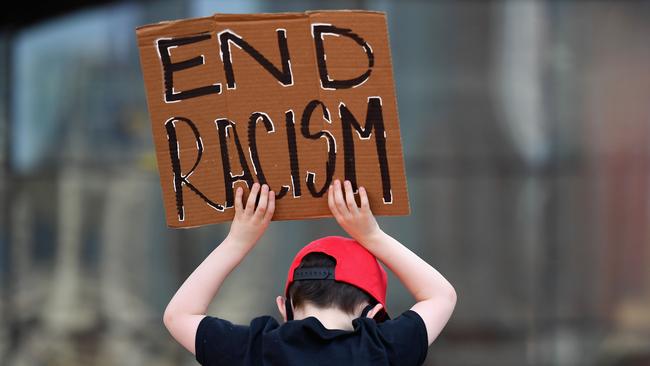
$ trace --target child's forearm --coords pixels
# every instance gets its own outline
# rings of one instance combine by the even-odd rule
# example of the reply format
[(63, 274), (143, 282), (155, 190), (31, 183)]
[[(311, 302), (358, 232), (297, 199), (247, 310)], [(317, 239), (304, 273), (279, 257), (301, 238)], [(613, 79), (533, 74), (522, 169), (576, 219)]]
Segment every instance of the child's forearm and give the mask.
[[(172, 298), (165, 311), (163, 318), (165, 325), (175, 339), (191, 352), (195, 353), (195, 337), (198, 326), (206, 313), (208, 307), (225, 279), (235, 267), (239, 264), (265, 231), (272, 217), (275, 206), (275, 195), (266, 184), (261, 187), (256, 182), (252, 187), (245, 206), (243, 202), (243, 191), (241, 187), (237, 189), (235, 197), (235, 215), (228, 236), (195, 270), (186, 280)], [(260, 198), (256, 207), (256, 198)]]
[[(275, 195), (266, 184), (261, 186), (256, 182), (252, 187), (246, 203), (243, 202), (243, 188), (237, 188), (235, 202), (235, 215), (229, 233), (222, 243), (201, 263), (182, 285), (169, 303), (165, 312), (166, 319), (173, 314), (196, 315), (205, 314), (210, 303), (225, 279), (251, 249), (266, 229), (272, 217), (275, 206)], [(259, 193), (259, 201), (256, 208), (255, 202)]]
[(452, 285), (434, 268), (394, 238), (380, 230), (378, 230), (367, 238), (363, 238), (361, 244), (365, 247), (382, 262), (388, 266), (396, 275), (418, 302), (432, 299), (437, 297), (442, 298), (447, 297), (455, 301), (455, 291)]
[(229, 234), (218, 247), (214, 249), (202, 263), (195, 269), (178, 290), (169, 303), (166, 310), (166, 314), (179, 312), (184, 314), (199, 315), (204, 315), (210, 303), (216, 295), (223, 282), (230, 273), (243, 259), (250, 250), (254, 243), (242, 243), (233, 238)]
[(359, 193), (361, 205), (357, 206), (350, 181), (344, 181), (345, 194), (340, 180), (336, 180), (328, 191), (328, 205), (333, 215), (342, 228), (365, 247), (376, 257), (390, 268), (415, 298), (417, 303), (410, 309), (420, 315), (426, 327), (428, 344), (432, 343), (446, 324), (452, 313), (456, 303), (456, 293), (450, 283), (436, 270), (396, 240), (383, 232), (379, 227), (370, 209), (367, 193), (363, 187), (359, 187)]

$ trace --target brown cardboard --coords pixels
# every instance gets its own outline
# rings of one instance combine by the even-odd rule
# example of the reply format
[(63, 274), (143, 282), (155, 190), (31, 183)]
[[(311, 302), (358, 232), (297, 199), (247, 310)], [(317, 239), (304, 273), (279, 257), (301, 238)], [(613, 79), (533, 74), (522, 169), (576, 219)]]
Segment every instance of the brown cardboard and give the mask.
[[(328, 159), (332, 159), (331, 180), (352, 178), (352, 171), (356, 173), (356, 183), (368, 189), (372, 211), (378, 215), (408, 215), (409, 207), (385, 13), (365, 11), (315, 11), (303, 13), (255, 14), (216, 14), (211, 17), (180, 20), (142, 26), (136, 30), (168, 225), (172, 227), (189, 227), (232, 220), (235, 211), (227, 202), (229, 187), (246, 186), (264, 178), (274, 192), (287, 191), (276, 202), (275, 220), (301, 219), (329, 216), (325, 187)], [(306, 130), (302, 126), (305, 109), (313, 111)], [(363, 133), (368, 109), (373, 129)], [(251, 115), (256, 118), (254, 133), (249, 133)], [(306, 182), (310, 176), (314, 176), (313, 195)], [(242, 180), (228, 183), (235, 176), (244, 174)], [(329, 121), (324, 118), (323, 105), (328, 109)], [(353, 118), (358, 122), (361, 133), (354, 129)], [(384, 132), (376, 133), (383, 121)], [(232, 173), (223, 172), (229, 163)]]

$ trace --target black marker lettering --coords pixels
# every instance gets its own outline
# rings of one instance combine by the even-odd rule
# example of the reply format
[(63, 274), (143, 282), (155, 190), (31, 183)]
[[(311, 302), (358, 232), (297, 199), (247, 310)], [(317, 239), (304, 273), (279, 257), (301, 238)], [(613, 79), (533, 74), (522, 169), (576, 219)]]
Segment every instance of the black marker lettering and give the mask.
[(323, 137), (327, 138), (328, 148), (328, 159), (326, 163), (326, 174), (325, 181), (322, 187), (319, 191), (316, 190), (314, 185), (315, 181), (315, 173), (309, 171), (306, 179), (308, 188), (313, 197), (320, 197), (327, 191), (332, 180), (335, 169), (336, 157), (336, 141), (334, 137), (329, 131), (323, 130), (313, 134), (309, 133), (309, 125), (311, 117), (315, 108), (320, 105), (323, 111), (323, 116), (326, 120), (331, 121), (329, 112), (324, 104), (318, 100), (311, 100), (306, 107), (301, 118), (301, 132), (304, 137), (313, 140), (317, 140)]
[(286, 31), (282, 29), (277, 29), (278, 45), (281, 59), (282, 71), (277, 68), (265, 57), (242, 38), (229, 30), (219, 33), (220, 51), (226, 77), (228, 90), (236, 87), (232, 61), (232, 56), (229, 42), (233, 43), (251, 56), (272, 75), (276, 78), (281, 85), (286, 86), (292, 85), (293, 81), (286, 35)]
[(301, 197), (301, 182), (299, 172), (299, 162), (297, 154), (297, 147), (296, 140), (295, 125), (294, 114), (292, 110), (288, 110), (285, 114), (285, 118), (287, 133), (287, 137), (292, 181), (293, 193), (294, 198)]
[(167, 39), (160, 39), (156, 41), (164, 72), (164, 83), (165, 91), (164, 98), (166, 102), (173, 102), (205, 95), (210, 94), (219, 94), (221, 91), (221, 86), (219, 83), (212, 85), (197, 88), (179, 92), (174, 92), (173, 77), (173, 73), (201, 65), (205, 63), (204, 56), (202, 55), (180, 62), (172, 63), (169, 48), (200, 42), (212, 37), (208, 34), (181, 38)]
[[(324, 89), (343, 89), (356, 87), (364, 83), (370, 76), (374, 63), (374, 55), (372, 49), (365, 40), (350, 30), (351, 29), (340, 28), (330, 25), (317, 25), (312, 25), (315, 44), (317, 61), (321, 84)], [(353, 40), (364, 49), (368, 60), (368, 69), (361, 75), (353, 79), (341, 80), (334, 80), (330, 79), (327, 67), (323, 39), (323, 34), (332, 34), (345, 36)]]
[[(222, 166), (223, 171), (226, 197), (225, 208), (231, 208), (234, 204), (234, 184), (238, 181), (244, 181), (250, 189), (253, 183), (253, 178), (249, 168), (237, 134), (235, 123), (227, 119), (217, 119), (216, 122), (221, 150)], [(242, 169), (242, 173), (238, 175), (233, 175), (231, 170), (227, 139), (230, 136), (229, 129), (231, 130), (234, 140), (236, 146), (237, 152)]]
[[(248, 139), (251, 158), (258, 181), (261, 184), (268, 184), (263, 172), (257, 149), (256, 136), (256, 128), (258, 120), (262, 120), (267, 133), (274, 131), (273, 123), (265, 113), (255, 112), (250, 116), (248, 127)], [(282, 186), (279, 192), (275, 194), (276, 198), (280, 199), (288, 192), (289, 188), (288, 186)]]
[[(174, 187), (176, 200), (178, 220), (184, 222), (184, 205), (182, 188), (184, 184), (212, 207), (220, 211), (224, 211), (224, 207), (210, 200), (191, 183), (187, 179), (194, 171), (198, 165), (202, 157), (203, 150), (203, 146), (198, 129), (191, 120), (181, 117), (173, 117), (165, 122), (165, 127), (167, 132), (172, 169), (174, 178)], [(182, 122), (188, 125), (194, 134), (197, 148), (197, 157), (194, 164), (187, 174), (183, 174), (180, 163), (178, 142), (176, 132), (176, 122)]]
[(383, 120), (381, 99), (377, 97), (369, 97), (365, 124), (363, 129), (354, 116), (346, 106), (342, 102), (339, 106), (339, 111), (342, 122), (343, 138), (344, 144), (345, 178), (350, 181), (354, 190), (357, 190), (355, 159), (354, 142), (352, 132), (352, 126), (356, 131), (361, 139), (366, 139), (370, 138), (374, 127), (376, 148), (382, 180), (383, 194), (384, 203), (392, 203), (392, 193), (386, 149), (386, 144), (385, 129)]

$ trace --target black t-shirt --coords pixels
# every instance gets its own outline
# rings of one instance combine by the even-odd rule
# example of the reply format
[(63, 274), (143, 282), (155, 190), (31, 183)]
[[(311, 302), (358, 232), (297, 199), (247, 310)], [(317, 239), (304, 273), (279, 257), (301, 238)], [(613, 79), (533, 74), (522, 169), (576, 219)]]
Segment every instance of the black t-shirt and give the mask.
[(195, 341), (197, 362), (205, 366), (229, 365), (227, 366), (244, 365), (256, 366), (265, 365), (283, 366), (298, 365), (371, 365), (375, 366), (390, 365), (421, 365), (425, 360), (428, 348), (426, 328), (422, 319), (416, 312), (409, 310), (398, 317), (378, 324), (373, 320), (367, 317), (354, 319), (352, 331), (326, 329), (316, 317), (309, 317), (305, 319), (290, 321), (281, 325), (272, 317), (264, 316), (253, 319), (249, 326), (235, 325), (228, 321), (208, 316), (202, 319), (198, 327)]

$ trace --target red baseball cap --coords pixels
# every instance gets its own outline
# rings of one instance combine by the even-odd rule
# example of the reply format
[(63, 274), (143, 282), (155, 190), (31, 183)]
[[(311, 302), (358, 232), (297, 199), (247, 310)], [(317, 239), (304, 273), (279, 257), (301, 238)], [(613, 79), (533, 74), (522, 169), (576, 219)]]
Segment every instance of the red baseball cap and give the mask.
[[(386, 305), (387, 274), (374, 255), (355, 240), (348, 238), (336, 236), (328, 236), (311, 242), (297, 253), (289, 269), (285, 289), (285, 295), (288, 296), (289, 287), (293, 281), (303, 279), (331, 279), (352, 285), (363, 290), (383, 306), (376, 319), (387, 319)], [(303, 258), (308, 254), (315, 252), (324, 253), (334, 258), (336, 262), (332, 279), (333, 273), (308, 271), (296, 272)]]

